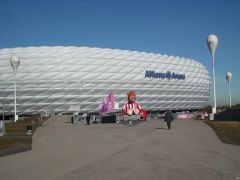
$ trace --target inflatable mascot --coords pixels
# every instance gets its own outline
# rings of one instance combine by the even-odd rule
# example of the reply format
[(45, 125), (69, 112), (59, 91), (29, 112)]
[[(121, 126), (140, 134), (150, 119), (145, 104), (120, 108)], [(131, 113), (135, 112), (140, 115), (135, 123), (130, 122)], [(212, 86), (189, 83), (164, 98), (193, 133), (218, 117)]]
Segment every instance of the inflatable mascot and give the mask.
[(141, 106), (136, 102), (136, 93), (134, 91), (130, 91), (130, 93), (129, 91), (127, 95), (128, 97), (128, 103), (124, 104), (123, 109), (123, 114), (131, 116), (132, 115), (140, 115), (141, 110)]

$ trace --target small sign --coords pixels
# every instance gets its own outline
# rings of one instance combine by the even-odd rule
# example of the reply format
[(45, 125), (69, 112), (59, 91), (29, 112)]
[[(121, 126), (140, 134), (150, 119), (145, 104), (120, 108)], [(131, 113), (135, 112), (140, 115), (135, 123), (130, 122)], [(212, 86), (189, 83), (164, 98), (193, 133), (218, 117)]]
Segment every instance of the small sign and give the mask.
[(80, 111), (80, 105), (70, 105), (69, 107), (69, 111)]
[(193, 114), (178, 114), (177, 117), (177, 119), (192, 119), (193, 118)]
[(115, 110), (119, 109), (119, 103), (114, 103), (114, 108)]

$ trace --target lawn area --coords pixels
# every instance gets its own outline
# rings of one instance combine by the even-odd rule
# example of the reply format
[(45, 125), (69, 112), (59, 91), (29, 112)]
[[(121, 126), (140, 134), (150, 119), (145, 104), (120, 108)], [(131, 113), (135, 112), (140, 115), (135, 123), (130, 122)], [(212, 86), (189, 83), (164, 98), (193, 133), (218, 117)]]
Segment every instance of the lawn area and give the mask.
[(215, 132), (221, 141), (228, 144), (236, 145), (240, 145), (240, 121), (215, 121), (205, 120), (204, 122), (210, 126)]
[[(7, 150), (8, 151), (10, 152), (7, 154), (12, 154), (11, 151), (13, 151), (14, 152), (16, 148), (20, 150), (21, 146), (25, 148), (26, 146), (30, 147), (27, 149), (31, 148), (32, 139), (32, 135), (27, 135), (27, 126), (30, 125), (32, 126), (32, 134), (40, 125), (41, 127), (42, 123), (47, 119), (43, 119), (41, 120), (39, 116), (34, 116), (23, 120), (19, 120), (15, 123), (16, 122), (5, 123), (5, 130), (6, 134), (4, 136), (0, 136), (0, 151), (4, 151), (4, 154)], [(0, 155), (1, 157), (1, 152)]]

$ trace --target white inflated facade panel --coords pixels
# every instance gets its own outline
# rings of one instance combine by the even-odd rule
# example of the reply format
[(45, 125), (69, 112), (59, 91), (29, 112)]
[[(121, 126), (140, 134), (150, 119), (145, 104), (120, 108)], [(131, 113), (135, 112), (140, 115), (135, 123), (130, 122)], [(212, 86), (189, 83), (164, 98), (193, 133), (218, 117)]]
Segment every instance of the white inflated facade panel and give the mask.
[[(36, 47), (18, 48), (0, 49), (0, 80), (1, 84), (0, 89), (0, 99), (4, 107), (5, 112), (13, 113), (14, 109), (14, 77), (12, 68), (10, 64), (10, 59), (12, 55), (17, 55), (20, 59), (20, 64), (17, 70), (17, 113), (64, 112), (68, 111), (70, 106), (80, 105), (81, 112), (95, 111), (99, 111), (99, 105), (103, 97), (109, 93), (114, 92), (115, 102), (119, 102), (120, 108), (127, 100), (127, 91), (134, 90), (137, 94), (137, 100), (145, 110), (160, 111), (168, 109), (177, 110), (199, 109), (206, 106), (210, 93), (210, 78), (207, 69), (200, 63), (192, 59), (149, 53), (132, 51), (108, 49), (81, 47)], [(146, 78), (145, 74), (147, 70), (166, 73), (168, 71), (186, 75), (184, 80), (155, 78)]]

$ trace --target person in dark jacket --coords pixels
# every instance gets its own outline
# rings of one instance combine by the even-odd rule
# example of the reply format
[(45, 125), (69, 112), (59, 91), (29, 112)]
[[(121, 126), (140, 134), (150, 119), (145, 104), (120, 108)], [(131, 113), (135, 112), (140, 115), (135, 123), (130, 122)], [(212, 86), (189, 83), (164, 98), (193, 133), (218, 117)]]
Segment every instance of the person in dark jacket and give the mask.
[(167, 124), (169, 131), (171, 128), (171, 123), (174, 119), (173, 115), (171, 111), (167, 110), (165, 114), (165, 121)]
[(88, 113), (86, 117), (87, 125), (90, 125), (90, 118), (91, 118), (89, 114)]

